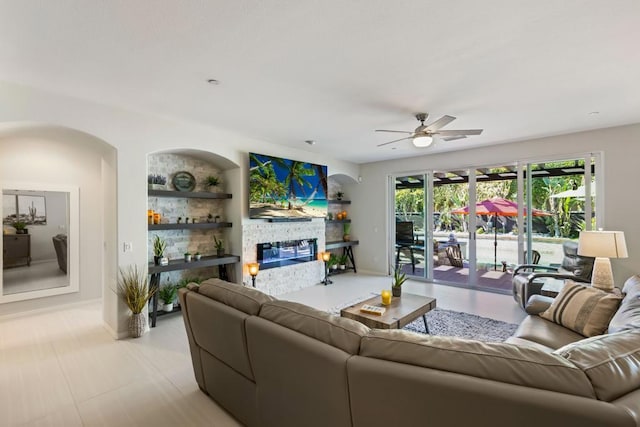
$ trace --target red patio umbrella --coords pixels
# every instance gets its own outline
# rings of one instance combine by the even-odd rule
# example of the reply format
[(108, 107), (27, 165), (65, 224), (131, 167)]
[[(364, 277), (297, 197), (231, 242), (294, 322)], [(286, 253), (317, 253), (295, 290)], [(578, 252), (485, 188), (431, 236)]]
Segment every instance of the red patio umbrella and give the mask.
[[(494, 197), (496, 198), (486, 199), (476, 203), (476, 215), (494, 215), (494, 269), (496, 269), (497, 259), (497, 216), (517, 216), (518, 212), (518, 206), (516, 202), (499, 197)], [(451, 213), (469, 215), (469, 207), (455, 209)], [(533, 209), (533, 216), (548, 216), (552, 214), (538, 209)], [(526, 217), (527, 211), (525, 207), (524, 214)]]

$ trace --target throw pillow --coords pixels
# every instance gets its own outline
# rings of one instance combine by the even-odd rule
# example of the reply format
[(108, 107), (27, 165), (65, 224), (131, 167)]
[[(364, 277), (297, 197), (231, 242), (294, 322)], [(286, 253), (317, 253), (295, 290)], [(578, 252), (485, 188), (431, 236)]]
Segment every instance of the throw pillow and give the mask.
[(549, 308), (539, 315), (545, 319), (551, 321), (574, 331), (584, 336), (590, 337), (602, 334), (607, 330), (609, 322), (615, 313), (621, 301), (621, 296), (570, 281), (569, 280)]

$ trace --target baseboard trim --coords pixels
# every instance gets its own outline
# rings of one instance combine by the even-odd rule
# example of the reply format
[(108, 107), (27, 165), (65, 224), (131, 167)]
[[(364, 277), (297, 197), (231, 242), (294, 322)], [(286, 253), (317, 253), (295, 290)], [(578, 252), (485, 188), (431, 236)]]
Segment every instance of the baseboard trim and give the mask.
[(102, 298), (98, 298), (96, 299), (92, 299), (58, 305), (51, 306), (42, 308), (19, 312), (0, 315), (0, 321), (11, 319), (15, 319), (23, 317), (31, 316), (55, 311), (65, 310), (76, 307), (99, 303), (102, 303)]

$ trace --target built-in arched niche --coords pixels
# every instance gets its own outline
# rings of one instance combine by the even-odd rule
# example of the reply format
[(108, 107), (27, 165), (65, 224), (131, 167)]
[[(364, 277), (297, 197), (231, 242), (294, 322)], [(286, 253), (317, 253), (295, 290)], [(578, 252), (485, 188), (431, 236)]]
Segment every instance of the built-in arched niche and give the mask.
[[(197, 252), (203, 257), (217, 254), (214, 238), (223, 242), (225, 253), (238, 255), (242, 253), (241, 216), (241, 176), (239, 166), (229, 159), (207, 151), (188, 149), (175, 149), (151, 153), (147, 155), (148, 188), (175, 192), (168, 196), (158, 196), (151, 192), (148, 198), (148, 211), (157, 214), (156, 219), (161, 224), (175, 224), (188, 222), (205, 223), (232, 223), (230, 228), (200, 229), (160, 229), (149, 227), (148, 236), (148, 260), (151, 265), (154, 259), (153, 242), (157, 235), (167, 244), (164, 255), (169, 262), (181, 260), (187, 252), (194, 256)], [(218, 267), (196, 268), (188, 268), (162, 273), (160, 287), (169, 284), (177, 285), (186, 278), (200, 278), (219, 277), (220, 271)], [(194, 197), (180, 197), (182, 192), (209, 192), (231, 194), (231, 199), (210, 199)], [(228, 279), (236, 281), (240, 279), (240, 266), (227, 266)], [(211, 187), (207, 181), (210, 176), (218, 178), (219, 184)], [(151, 183), (155, 179), (161, 185)]]
[(116, 271), (115, 149), (100, 139), (79, 131), (63, 127), (31, 123), (6, 123), (0, 125), (0, 187), (2, 191), (3, 236), (2, 243), (3, 257), (0, 284), (0, 313), (8, 314), (79, 301), (96, 299), (102, 297), (104, 286)]

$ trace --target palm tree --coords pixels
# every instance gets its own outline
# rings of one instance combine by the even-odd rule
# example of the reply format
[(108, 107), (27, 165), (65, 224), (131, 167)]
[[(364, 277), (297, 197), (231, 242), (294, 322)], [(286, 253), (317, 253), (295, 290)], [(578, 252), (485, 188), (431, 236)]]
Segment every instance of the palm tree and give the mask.
[(286, 190), (283, 184), (278, 180), (274, 169), (274, 165), (269, 161), (263, 163), (253, 154), (251, 154), (251, 160), (259, 166), (250, 167), (250, 201), (255, 202), (261, 202), (265, 203), (269, 201), (276, 204), (278, 200), (286, 195)]
[(284, 181), (284, 185), (288, 188), (289, 198), (289, 209), (293, 209), (292, 200), (296, 201), (296, 185), (302, 193), (302, 195), (306, 196), (305, 187), (311, 188), (313, 186), (304, 178), (307, 176), (314, 176), (315, 174), (314, 169), (307, 167), (311, 165), (303, 162), (295, 161), (286, 162), (282, 159), (273, 159), (278, 165), (287, 170), (287, 175)]

